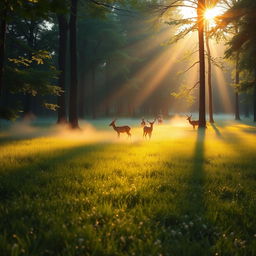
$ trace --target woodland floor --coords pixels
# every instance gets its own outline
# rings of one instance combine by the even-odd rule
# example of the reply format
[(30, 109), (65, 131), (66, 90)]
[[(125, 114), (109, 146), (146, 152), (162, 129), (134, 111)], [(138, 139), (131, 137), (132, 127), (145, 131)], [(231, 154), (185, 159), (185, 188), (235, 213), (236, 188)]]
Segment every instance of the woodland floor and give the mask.
[(116, 124), (127, 124), (132, 126), (132, 138), (128, 139), (124, 134), (119, 140), (109, 124), (111, 120), (94, 121), (93, 125), (85, 122), (81, 124), (82, 131), (71, 132), (64, 128), (54, 127), (43, 121), (29, 125), (25, 123), (17, 123), (8, 128), (2, 128), (0, 132), (0, 255), (6, 256), (29, 255), (61, 255), (65, 256), (84, 255), (173, 255), (177, 256), (204, 255), (256, 255), (256, 127), (251, 123), (218, 120), (215, 125), (208, 124), (208, 128), (204, 131), (195, 130), (179, 116), (162, 125), (155, 125), (151, 141), (142, 139), (142, 130), (139, 126), (140, 120), (119, 119)]

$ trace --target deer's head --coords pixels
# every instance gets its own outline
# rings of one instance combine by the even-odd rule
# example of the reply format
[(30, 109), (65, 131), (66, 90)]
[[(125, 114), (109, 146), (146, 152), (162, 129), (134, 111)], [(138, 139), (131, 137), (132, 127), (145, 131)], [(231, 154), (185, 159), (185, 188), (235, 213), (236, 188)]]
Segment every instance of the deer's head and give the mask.
[(185, 120), (190, 120), (192, 116), (192, 113), (190, 116), (186, 115), (187, 119)]
[(110, 126), (114, 126), (116, 121), (116, 119), (112, 121), (109, 125)]
[(153, 126), (154, 122), (155, 124), (156, 119), (155, 118), (153, 122), (151, 122), (148, 120), (147, 120), (150, 125)]

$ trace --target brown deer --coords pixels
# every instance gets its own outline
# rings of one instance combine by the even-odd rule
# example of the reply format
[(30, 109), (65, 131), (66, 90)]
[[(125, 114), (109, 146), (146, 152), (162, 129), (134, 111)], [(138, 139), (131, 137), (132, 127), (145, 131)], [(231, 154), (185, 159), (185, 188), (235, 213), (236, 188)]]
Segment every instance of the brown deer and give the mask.
[(113, 120), (109, 125), (110, 127), (111, 125), (116, 132), (117, 132), (118, 136), (119, 137), (120, 137), (120, 133), (127, 133), (128, 136), (131, 137), (131, 133), (130, 132), (131, 128), (128, 126), (116, 126), (115, 124), (116, 120)]
[(194, 127), (199, 125), (199, 120), (191, 120), (192, 116), (192, 114), (189, 116), (185, 115), (187, 116), (187, 119), (189, 122), (193, 127), (194, 130), (196, 128)]
[(150, 125), (150, 127), (146, 126), (144, 126), (143, 131), (143, 137), (145, 137), (145, 139), (148, 134), (150, 140), (153, 129), (153, 126), (156, 120), (155, 118), (153, 122), (148, 121), (148, 122)]

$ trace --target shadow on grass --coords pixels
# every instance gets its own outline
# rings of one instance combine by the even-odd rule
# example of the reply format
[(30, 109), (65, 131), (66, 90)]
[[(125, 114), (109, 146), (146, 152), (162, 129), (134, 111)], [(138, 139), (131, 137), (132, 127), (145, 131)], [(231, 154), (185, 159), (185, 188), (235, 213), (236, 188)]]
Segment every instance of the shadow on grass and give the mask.
[(196, 215), (200, 214), (200, 216), (203, 212), (203, 194), (204, 172), (204, 148), (205, 134), (205, 130), (203, 129), (198, 129), (197, 133), (197, 137), (195, 147), (193, 159), (192, 170), (190, 177), (188, 179), (188, 187), (186, 195), (186, 199), (185, 199), (187, 203), (184, 206), (183, 212), (190, 215)]
[(211, 125), (215, 132), (217, 136), (221, 138), (222, 136), (222, 135), (219, 130), (216, 126), (215, 124), (211, 123)]
[[(70, 149), (59, 149), (55, 151), (51, 152), (41, 153), (38, 155), (31, 154), (33, 155), (26, 157), (27, 164), (16, 168), (11, 166), (4, 169), (4, 170), (0, 175), (0, 202), (7, 200), (9, 200), (14, 197), (19, 197), (23, 192), (29, 194), (33, 194), (35, 189), (37, 190), (36, 186), (47, 186), (48, 184), (52, 184), (51, 175), (45, 175), (48, 173), (54, 174), (58, 169), (59, 165), (66, 167), (68, 166), (72, 169), (73, 168), (72, 164), (68, 165), (73, 159), (83, 155), (85, 156), (91, 152), (95, 152), (104, 151), (107, 145), (105, 144), (93, 144), (89, 145), (87, 144), (80, 146), (73, 147)], [(84, 169), (89, 169), (92, 164), (84, 163)], [(31, 190), (29, 189), (31, 186)]]
[(183, 230), (183, 237), (181, 241), (182, 246), (178, 249), (179, 255), (211, 255), (211, 246), (214, 240), (213, 229), (207, 218), (207, 211), (205, 203), (205, 157), (205, 129), (198, 129), (193, 158), (192, 159), (193, 162), (191, 172), (187, 179), (186, 189), (183, 195), (181, 210), (182, 222), (181, 226)]

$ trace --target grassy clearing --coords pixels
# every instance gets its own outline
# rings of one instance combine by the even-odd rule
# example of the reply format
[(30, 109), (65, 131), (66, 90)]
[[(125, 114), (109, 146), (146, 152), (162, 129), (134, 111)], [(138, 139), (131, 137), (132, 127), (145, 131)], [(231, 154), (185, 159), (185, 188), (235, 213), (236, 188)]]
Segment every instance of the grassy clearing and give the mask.
[(208, 125), (208, 129), (204, 132), (195, 131), (180, 120), (161, 126), (155, 126), (152, 141), (143, 141), (141, 137), (142, 132), (141, 128), (133, 128), (133, 136), (131, 141), (124, 136), (119, 140), (110, 128), (104, 129), (99, 122), (97, 130), (87, 124), (84, 131), (71, 133), (64, 130), (54, 129), (24, 128), (24, 136), (14, 137), (7, 131), (0, 133), (0, 247), (0, 255), (159, 255), (256, 255), (256, 222), (255, 218), (256, 208), (256, 160), (255, 127), (240, 123), (219, 123), (215, 126)]

